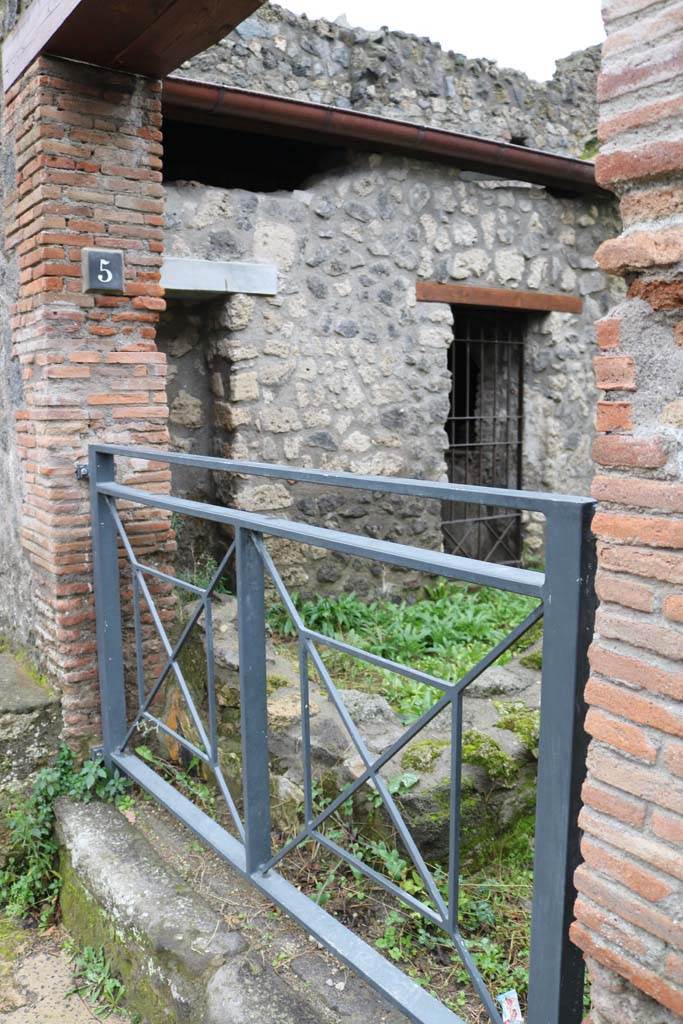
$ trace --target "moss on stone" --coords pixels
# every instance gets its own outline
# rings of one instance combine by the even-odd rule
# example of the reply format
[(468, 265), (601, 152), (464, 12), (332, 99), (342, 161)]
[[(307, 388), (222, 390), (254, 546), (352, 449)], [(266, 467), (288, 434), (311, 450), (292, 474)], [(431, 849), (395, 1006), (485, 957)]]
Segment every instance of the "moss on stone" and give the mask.
[(32, 680), (52, 697), (56, 696), (54, 688), (50, 685), (47, 675), (39, 670), (35, 657), (27, 649), (12, 642), (4, 635), (0, 633), (0, 654), (10, 655), (21, 667)]
[(424, 739), (414, 744), (402, 757), (401, 764), (404, 769), (421, 772), (429, 771), (433, 766), (442, 751), (449, 746), (448, 740)]
[(191, 692), (197, 699), (206, 692), (207, 678), (206, 656), (204, 646), (198, 638), (194, 637), (185, 643), (178, 657), (178, 662)]
[(0, 962), (4, 965), (9, 965), (15, 962), (27, 940), (27, 936), (25, 930), (16, 921), (0, 914)]
[(518, 764), (503, 750), (495, 739), (477, 730), (468, 730), (463, 734), (462, 753), (463, 761), (468, 764), (483, 768), (492, 782), (496, 782), (507, 787), (512, 786), (518, 774)]
[(276, 673), (271, 673), (267, 675), (267, 683), (268, 691), (273, 692), (281, 688), (293, 685), (292, 681), (283, 676)]
[[(145, 965), (149, 962), (151, 972), (155, 970), (151, 957), (140, 956), (140, 936), (132, 931), (118, 926), (96, 902), (78, 878), (67, 855), (62, 851), (60, 861), (60, 871), (62, 882), (60, 901), (64, 925), (79, 945), (105, 949), (113, 973), (121, 980), (125, 987), (124, 1004), (132, 1013), (138, 1014), (145, 1024), (180, 1024), (180, 1020), (170, 1007), (169, 1001), (153, 984), (151, 975), (146, 972)], [(164, 950), (153, 950), (153, 959), (157, 961), (164, 958)]]
[(599, 151), (600, 145), (597, 136), (593, 136), (585, 145), (579, 157), (581, 160), (592, 161), (595, 159)]
[(494, 705), (500, 716), (496, 727), (510, 731), (519, 737), (525, 748), (534, 758), (538, 758), (538, 750), (540, 727), (540, 710), (531, 708), (522, 701), (507, 702), (503, 701), (494, 701)]
[(532, 651), (524, 655), (520, 658), (520, 664), (524, 667), (531, 669), (541, 671), (543, 659), (541, 650)]

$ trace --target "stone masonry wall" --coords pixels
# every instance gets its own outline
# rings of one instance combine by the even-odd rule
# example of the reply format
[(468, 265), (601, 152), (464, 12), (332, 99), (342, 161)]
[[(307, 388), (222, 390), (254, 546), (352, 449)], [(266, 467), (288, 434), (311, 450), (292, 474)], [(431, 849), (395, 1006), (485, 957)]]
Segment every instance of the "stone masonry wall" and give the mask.
[[(18, 297), (19, 278), (17, 257), (3, 246), (0, 250), (0, 589), (6, 596), (0, 608), (0, 633), (20, 644), (30, 643), (32, 620), (30, 605), (32, 580), (31, 567), (20, 541), (21, 475), (16, 434), (15, 415), (22, 402), (22, 385), (19, 365), (12, 357), (11, 310)], [(14, 153), (12, 147), (5, 144), (0, 150), (0, 237), (5, 238), (6, 205), (14, 190)], [(31, 4), (25, 0), (0, 0), (0, 31), (3, 39), (14, 25), (20, 13)], [(0, 115), (4, 124), (5, 96), (0, 98)]]
[[(204, 451), (210, 417), (213, 450), (225, 456), (381, 474), (442, 478), (451, 381), (446, 356), (454, 333), (451, 307), (415, 302), (415, 281), (425, 279), (577, 293), (585, 300), (582, 315), (552, 314), (529, 317), (526, 344), (525, 486), (584, 492), (590, 485), (591, 410), (595, 397), (590, 364), (591, 324), (608, 309), (607, 277), (596, 269), (592, 254), (598, 242), (617, 227), (611, 200), (556, 198), (540, 187), (473, 178), (453, 168), (393, 157), (360, 155), (349, 166), (318, 177), (297, 193), (257, 194), (179, 182), (166, 185), (168, 255), (211, 258), (254, 258), (276, 262), (280, 272), (280, 293), (274, 298), (236, 296), (230, 301), (185, 309), (177, 306), (160, 326), (160, 342), (170, 359), (169, 397), (172, 439), (185, 450)], [(261, 481), (238, 481), (222, 496), (243, 506), (431, 546), (440, 544), (440, 509), (433, 503), (373, 498), (353, 492), (330, 494)], [(369, 578), (328, 555), (313, 565), (293, 550), (289, 555), (289, 582), (309, 590), (341, 585), (366, 593)]]
[(672, 1024), (683, 1019), (683, 931), (681, 925), (683, 815), (683, 397), (683, 144), (681, 137), (683, 70), (683, 3), (648, 0), (606, 0), (603, 11), (608, 34), (599, 84), (601, 152), (597, 164), (598, 179), (620, 195), (624, 233), (600, 246), (596, 258), (604, 270), (625, 277), (629, 296), (597, 323), (596, 377), (602, 395), (597, 407), (596, 474), (592, 492), (600, 503), (594, 526), (598, 539), (599, 567), (597, 586), (600, 602), (587, 691), (590, 745), (581, 824), (584, 862), (575, 875), (579, 894), (572, 936), (587, 956), (593, 983), (592, 1024)]
[[(0, 609), (0, 634), (11, 636), (16, 643), (25, 643), (29, 641), (32, 622), (30, 607), (31, 593), (31, 567), (20, 541), (21, 476), (15, 416), (22, 403), (23, 390), (19, 362), (12, 358), (12, 337), (11, 324), (12, 304), (17, 301), (19, 284), (18, 261), (15, 254), (9, 253), (4, 246), (0, 249), (0, 589), (5, 596)], [(6, 204), (14, 189), (14, 152), (12, 147), (4, 144), (0, 152), (2, 162), (0, 182), (2, 201), (0, 230), (5, 237)], [(4, 124), (4, 97), (1, 101)]]
[[(20, 619), (22, 633), (33, 631), (39, 655), (62, 693), (66, 735), (74, 737), (97, 733), (99, 702), (94, 632), (88, 488), (74, 479), (75, 464), (85, 458), (88, 443), (95, 440), (156, 445), (168, 442), (164, 355), (155, 348), (155, 324), (164, 304), (159, 283), (162, 243), (162, 205), (159, 83), (54, 59), (38, 58), (6, 95), (5, 142), (11, 163), (5, 174), (5, 242), (11, 266), (18, 268), (18, 294), (11, 310), (11, 358), (4, 338), (4, 356), (15, 423), (9, 425), (3, 463), (18, 499), (16, 517), (23, 554), (10, 562), (3, 584), (2, 616), (11, 625)], [(124, 296), (85, 295), (81, 283), (81, 248), (94, 245), (125, 250), (126, 286)], [(129, 530), (138, 550), (169, 556), (174, 546), (167, 518), (145, 509), (129, 515)], [(124, 468), (121, 476), (160, 490), (168, 489), (169, 472), (145, 461)], [(22, 575), (27, 562), (31, 573), (31, 608), (14, 598), (27, 590)]]
[(559, 62), (556, 73), (548, 83), (531, 82), (522, 72), (498, 67), (494, 62), (443, 51), (439, 44), (398, 31), (370, 31), (320, 19), (312, 21), (268, 3), (219, 44), (185, 63), (178, 73), (185, 76), (373, 113), (481, 136), (519, 141), (526, 146), (579, 155), (594, 138), (597, 120), (595, 83), (599, 62), (599, 46), (577, 53)]

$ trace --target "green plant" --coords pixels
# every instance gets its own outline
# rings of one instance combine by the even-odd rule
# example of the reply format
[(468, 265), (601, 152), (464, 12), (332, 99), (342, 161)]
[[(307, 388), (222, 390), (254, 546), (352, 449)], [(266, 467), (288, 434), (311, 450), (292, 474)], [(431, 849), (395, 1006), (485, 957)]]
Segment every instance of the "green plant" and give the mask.
[[(205, 551), (195, 556), (194, 546), (190, 545), (189, 565), (179, 572), (179, 577), (194, 586), (203, 589), (207, 589), (217, 570), (219, 563), (211, 553)], [(196, 595), (182, 587), (176, 587), (175, 591), (181, 604), (186, 604), (195, 600)], [(218, 579), (213, 591), (215, 595), (227, 594), (231, 593), (228, 581), (224, 575)]]
[[(303, 857), (293, 880), (332, 913), (365, 928), (365, 936), (412, 977), (438, 995), (452, 1010), (463, 1011), (469, 999), (473, 1007), (477, 1003), (455, 945), (440, 928), (414, 911), (399, 908), (356, 866), (347, 864), (315, 843), (307, 859)], [(458, 894), (458, 922), (461, 933), (488, 987), (494, 991), (515, 987), (524, 1003), (528, 983), (534, 820), (532, 815), (520, 819), (505, 835), (493, 838), (484, 851), (473, 850), (463, 862)], [(428, 906), (434, 905), (423, 881), (409, 857), (400, 851), (396, 834), (373, 835), (371, 825), (360, 832), (349, 799), (320, 828), (332, 840)], [(448, 899), (448, 879), (444, 867), (438, 863), (430, 865), (431, 874), (443, 898)], [(314, 813), (321, 811), (329, 801), (322, 781), (316, 781), (313, 790)]]
[(96, 948), (89, 946), (80, 948), (70, 939), (63, 946), (71, 962), (74, 975), (74, 984), (67, 994), (77, 994), (88, 1002), (95, 1017), (99, 1019), (105, 1019), (118, 1009), (125, 994), (125, 985), (113, 974), (103, 947)]
[(402, 757), (401, 763), (404, 768), (416, 771), (428, 771), (432, 768), (442, 751), (450, 746), (449, 741), (426, 738), (413, 743)]
[(5, 866), (0, 872), (0, 905), (11, 918), (36, 915), (42, 928), (55, 916), (61, 881), (57, 868), (57, 845), (54, 835), (54, 801), (63, 794), (85, 803), (95, 798), (115, 803), (124, 796), (130, 783), (116, 772), (111, 776), (101, 761), (87, 761), (78, 768), (73, 752), (63, 745), (59, 750), (55, 764), (39, 772), (29, 797), (18, 800), (8, 814), (9, 839), (9, 853)]
[(511, 649), (513, 654), (517, 654), (527, 651), (542, 641), (543, 635), (543, 621), (539, 620), (515, 643)]
[(586, 160), (593, 161), (599, 152), (600, 144), (597, 136), (592, 136), (585, 144), (579, 158), (582, 160)]
[[(527, 992), (530, 931), (529, 907), (532, 888), (533, 819), (521, 819), (510, 832), (495, 843), (481, 866), (469, 864), (467, 874), (460, 877), (458, 908), (459, 927), (478, 968), (491, 990), (515, 987), (523, 1000)], [(453, 977), (461, 987), (468, 984), (468, 976), (450, 939), (415, 912), (393, 911), (387, 916), (382, 933), (375, 944), (415, 975), (423, 978), (454, 1009), (459, 1008), (451, 993)], [(407, 865), (403, 876), (394, 879), (424, 902), (429, 902), (421, 882), (409, 888), (405, 884), (414, 874)], [(445, 874), (438, 865), (432, 868), (437, 885), (445, 898), (447, 891)], [(437, 966), (433, 967), (435, 953)]]
[[(307, 626), (326, 635), (346, 641), (379, 656), (417, 668), (448, 681), (456, 681), (514, 628), (534, 607), (535, 599), (490, 588), (476, 588), (453, 582), (442, 581), (427, 589), (424, 598), (411, 604), (378, 600), (365, 603), (353, 593), (307, 601), (294, 594), (294, 603)], [(382, 693), (404, 719), (413, 719), (432, 706), (441, 694), (437, 689), (395, 673), (372, 668), (343, 653), (327, 652), (326, 663), (340, 685), (370, 689)], [(295, 630), (286, 610), (280, 603), (269, 608), (268, 621), (271, 632), (283, 639), (293, 636)], [(498, 661), (503, 665), (513, 655), (506, 651)]]
[(215, 815), (215, 795), (212, 789), (198, 774), (201, 764), (198, 758), (193, 757), (186, 768), (180, 768), (164, 759), (157, 754), (147, 745), (137, 745), (136, 754), (160, 771), (169, 781), (210, 815)]
[(537, 651), (532, 651), (524, 655), (520, 658), (520, 664), (524, 667), (539, 671), (542, 669), (543, 659), (542, 651), (536, 650)]

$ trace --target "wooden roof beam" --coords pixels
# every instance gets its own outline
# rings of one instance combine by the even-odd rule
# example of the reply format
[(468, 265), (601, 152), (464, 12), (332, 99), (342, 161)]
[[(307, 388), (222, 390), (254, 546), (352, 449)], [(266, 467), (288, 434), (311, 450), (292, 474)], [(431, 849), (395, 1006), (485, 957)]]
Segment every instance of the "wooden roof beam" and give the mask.
[(5, 92), (41, 52), (121, 71), (158, 78), (164, 77), (184, 62), (222, 39), (263, 4), (264, 0), (34, 0), (8, 35), (2, 47), (3, 84)]

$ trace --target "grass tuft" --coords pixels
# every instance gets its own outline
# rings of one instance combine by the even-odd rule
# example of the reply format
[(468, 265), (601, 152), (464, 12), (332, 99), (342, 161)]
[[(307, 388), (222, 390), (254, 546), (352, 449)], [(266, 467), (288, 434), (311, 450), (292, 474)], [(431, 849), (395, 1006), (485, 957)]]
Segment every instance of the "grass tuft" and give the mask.
[[(411, 604), (376, 600), (366, 604), (353, 593), (307, 601), (293, 594), (297, 608), (308, 627), (333, 638), (340, 639), (380, 656), (425, 671), (446, 681), (456, 681), (509, 633), (537, 605), (535, 599), (490, 588), (474, 588), (463, 584), (441, 581), (428, 589), (424, 598)], [(374, 669), (344, 654), (327, 651), (326, 662), (340, 685), (381, 693), (405, 720), (413, 719), (429, 709), (440, 695), (436, 689), (394, 673)], [(284, 607), (278, 604), (269, 609), (268, 622), (272, 633), (282, 641), (294, 636), (294, 627)], [(504, 652), (497, 664), (508, 662), (515, 652)], [(522, 640), (515, 651), (524, 649)]]

